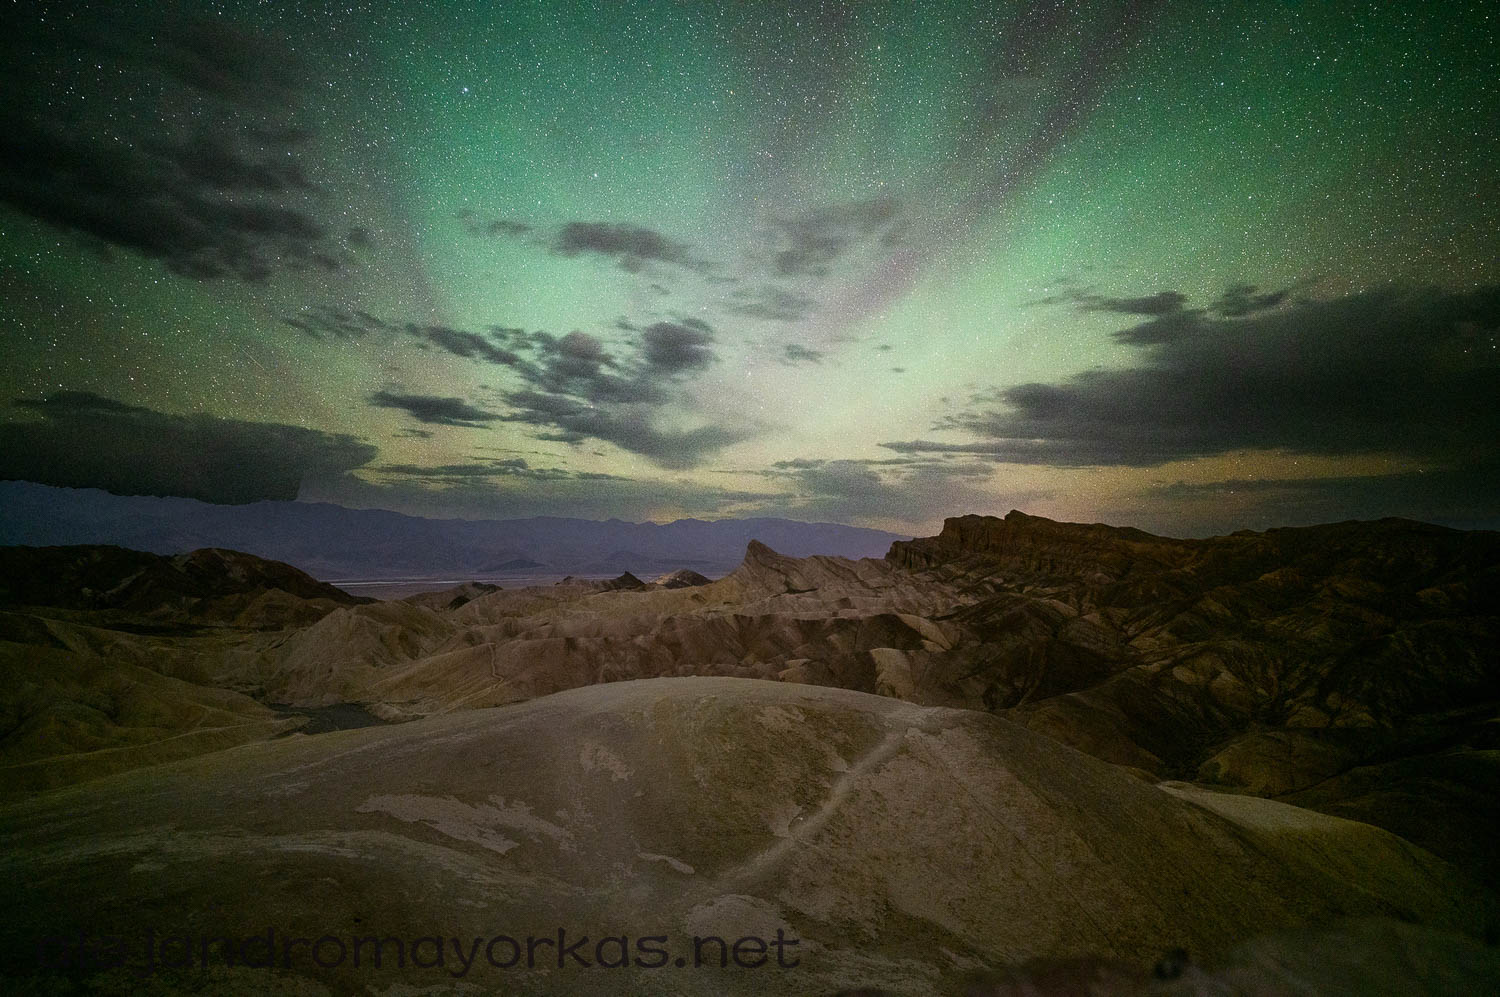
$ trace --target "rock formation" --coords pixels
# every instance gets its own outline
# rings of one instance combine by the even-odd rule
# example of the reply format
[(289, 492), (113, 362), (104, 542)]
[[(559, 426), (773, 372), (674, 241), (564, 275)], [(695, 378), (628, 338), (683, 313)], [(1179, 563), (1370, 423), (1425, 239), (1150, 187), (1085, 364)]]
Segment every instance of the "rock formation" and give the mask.
[(477, 597), (500, 590), (502, 586), (481, 582), (466, 582), (447, 589), (417, 593), (404, 598), (400, 601), (434, 610), (447, 610), (456, 609)]
[(1475, 869), (1500, 885), (1500, 867), (1482, 841), (1498, 810), (1500, 727), (1500, 536), (1395, 520), (1242, 533), (1199, 541), (1160, 539), (1135, 530), (1057, 523), (1013, 512), (1003, 520), (973, 516), (949, 520), (939, 537), (894, 544), (887, 561), (972, 592), (995, 585), (995, 594), (976, 598), (947, 621), (958, 630), (951, 651), (913, 659), (918, 681), (907, 698), (998, 710), (1077, 748), (1156, 777), (1185, 778), (1294, 801), (1386, 826)]
[(276, 627), (311, 622), (338, 606), (367, 602), (317, 580), (289, 565), (228, 550), (209, 548), (171, 557), (106, 546), (74, 547), (0, 547), (0, 607), (29, 606), (113, 613), (116, 620), (139, 616), (161, 623), (211, 623), (261, 627)]
[(0, 548), (0, 708), (5, 728), (0, 745), (0, 794), (35, 790), (277, 736), (304, 723), (302, 718), (278, 713), (252, 695), (257, 689), (239, 667), (292, 630), (314, 624), (330, 613), (364, 602), (287, 565), (230, 551), (210, 549), (169, 557), (109, 547), (17, 548)]
[[(1489, 844), (1500, 813), (1500, 537), (1390, 519), (1181, 541), (1108, 526), (1059, 523), (1018, 514), (950, 519), (939, 536), (894, 544), (886, 559), (790, 558), (752, 541), (739, 568), (717, 581), (681, 585), (622, 578), (517, 589), (472, 585), (392, 603), (353, 599), (290, 568), (219, 550), (171, 559), (108, 548), (0, 551), (7, 572), (0, 615), (0, 792), (12, 797), (287, 734), (330, 710), (393, 721), (448, 718), (586, 687), (638, 679), (715, 676), (873, 693), (915, 706), (987, 713), (1096, 758), (1156, 797), (1250, 808), (1219, 816), (1240, 826), (1264, 813), (1343, 817), (1390, 831), (1493, 889), (1500, 885), (1500, 863)], [(313, 743), (359, 736), (375, 746), (394, 731), (320, 733)], [(1302, 808), (1259, 811), (1259, 796)], [(702, 729), (703, 744), (740, 736)], [(1209, 788), (1242, 795), (1191, 797)]]
[(679, 569), (654, 579), (654, 584), (669, 589), (692, 587), (708, 584), (711, 580), (698, 572), (687, 569)]

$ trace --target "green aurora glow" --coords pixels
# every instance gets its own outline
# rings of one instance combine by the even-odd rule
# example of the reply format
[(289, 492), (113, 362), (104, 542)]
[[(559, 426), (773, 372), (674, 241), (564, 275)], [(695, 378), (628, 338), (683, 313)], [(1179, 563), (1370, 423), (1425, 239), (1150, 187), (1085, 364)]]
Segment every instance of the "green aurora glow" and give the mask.
[(87, 485), (98, 461), (135, 462), (159, 479), (182, 460), (151, 428), (185, 417), (256, 455), (254, 423), (305, 428), (301, 498), (470, 518), (544, 514), (635, 519), (777, 515), (929, 533), (948, 515), (1009, 510), (1185, 534), (1386, 514), (1481, 526), (1500, 522), (1495, 439), (1500, 427), (1500, 128), (1496, 18), (1483, 4), (1137, 3), (621, 3), (162, 4), (31, 2), (5, 13), (8, 106), (0, 113), (0, 399), (6, 404), (0, 477)]

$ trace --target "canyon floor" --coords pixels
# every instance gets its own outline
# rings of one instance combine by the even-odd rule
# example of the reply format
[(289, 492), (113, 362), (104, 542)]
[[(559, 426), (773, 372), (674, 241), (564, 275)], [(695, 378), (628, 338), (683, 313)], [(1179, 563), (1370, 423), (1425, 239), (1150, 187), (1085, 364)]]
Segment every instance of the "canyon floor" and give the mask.
[[(157, 992), (300, 993), (830, 993), (862, 987), (898, 994), (1101, 992), (1225, 992), (1320, 979), (1347, 992), (1486, 992), (1499, 979), (1500, 869), (1492, 843), (1500, 802), (1500, 536), (1390, 519), (1188, 540), (1014, 514), (950, 519), (939, 536), (895, 543), (884, 559), (788, 558), (752, 541), (740, 567), (716, 582), (690, 572), (510, 590), (475, 584), (383, 603), (355, 598), (281, 563), (211, 548), (172, 558), (106, 547), (0, 548), (0, 822), (10, 911), (0, 935), (8, 989), (135, 992), (146, 970), (100, 951), (101, 939), (244, 937), (429, 939), (404, 968), (356, 966), (305, 945), (277, 965), (152, 966)], [(496, 967), (473, 940), (558, 937), (590, 936), (585, 959), (541, 945), (527, 966)], [(1183, 972), (1150, 973), (1162, 954), (1182, 947), (1193, 957)], [(614, 948), (630, 948), (626, 966), (610, 971)]]

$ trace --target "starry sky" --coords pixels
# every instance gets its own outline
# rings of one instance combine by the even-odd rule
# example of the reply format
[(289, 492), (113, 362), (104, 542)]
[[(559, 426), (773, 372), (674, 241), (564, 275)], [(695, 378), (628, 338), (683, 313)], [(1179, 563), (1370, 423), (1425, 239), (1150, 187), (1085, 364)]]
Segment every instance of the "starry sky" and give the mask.
[(1463, 526), (1500, 527), (1500, 18), (1483, 3), (1136, 2), (687, 2), (98, 3), (27, 0), (0, 14), (0, 479), (233, 503), (290, 498), (464, 519), (554, 515), (660, 521), (771, 515), (930, 534), (948, 514), (1025, 512), (1191, 535), (1395, 514)]

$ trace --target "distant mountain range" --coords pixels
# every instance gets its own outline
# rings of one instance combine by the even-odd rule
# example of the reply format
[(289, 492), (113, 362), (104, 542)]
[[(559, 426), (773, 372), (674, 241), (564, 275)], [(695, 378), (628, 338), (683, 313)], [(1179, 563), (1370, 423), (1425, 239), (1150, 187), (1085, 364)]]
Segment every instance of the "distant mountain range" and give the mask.
[(40, 546), (106, 544), (162, 554), (179, 554), (202, 548), (226, 548), (288, 563), (323, 581), (409, 577), (496, 577), (506, 573), (613, 574), (629, 571), (643, 577), (688, 567), (706, 575), (725, 574), (740, 563), (749, 540), (758, 540), (789, 556), (832, 555), (853, 558), (882, 557), (894, 541), (911, 538), (874, 529), (766, 518), (707, 521), (687, 519), (663, 525), (550, 517), (508, 520), (434, 520), (380, 510), (360, 510), (320, 503), (262, 502), (244, 505), (217, 505), (184, 498), (116, 496), (96, 489), (69, 489), (13, 481), (0, 483), (0, 545)]

